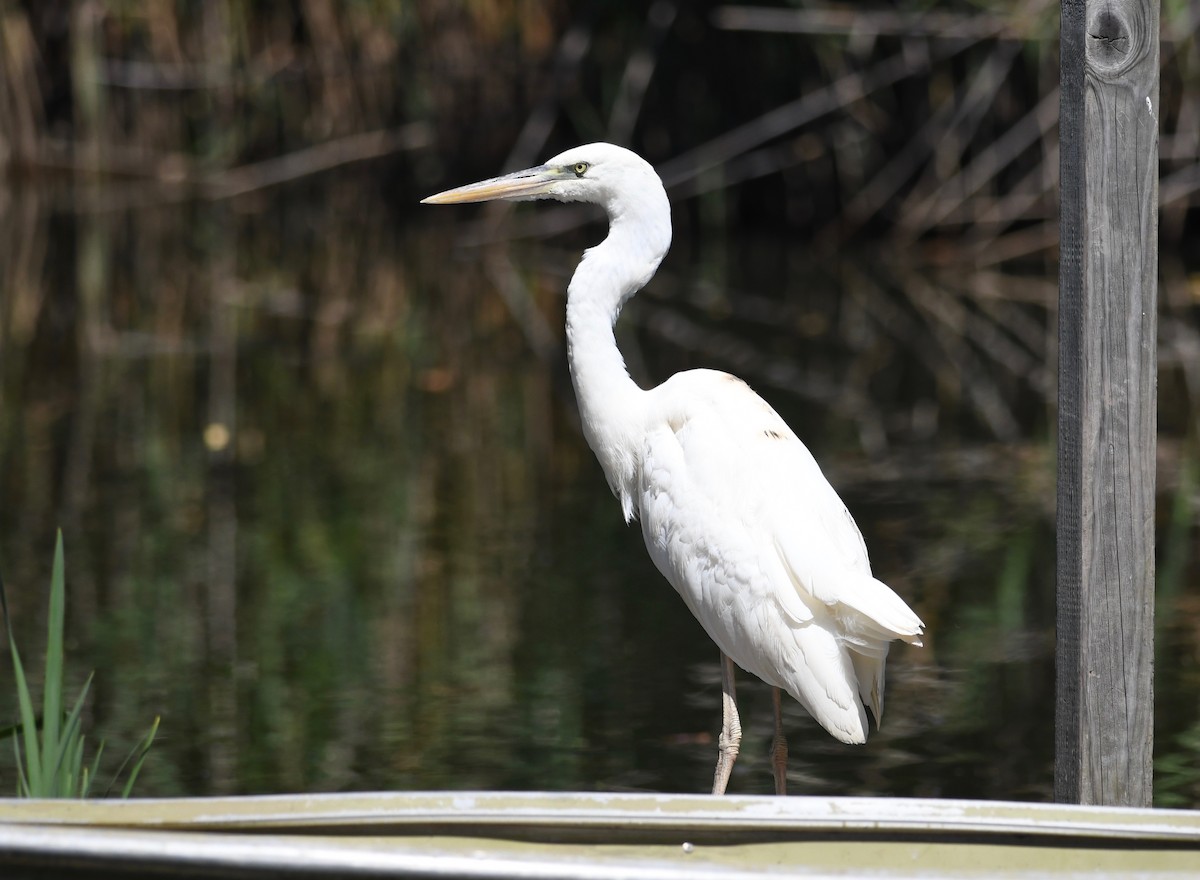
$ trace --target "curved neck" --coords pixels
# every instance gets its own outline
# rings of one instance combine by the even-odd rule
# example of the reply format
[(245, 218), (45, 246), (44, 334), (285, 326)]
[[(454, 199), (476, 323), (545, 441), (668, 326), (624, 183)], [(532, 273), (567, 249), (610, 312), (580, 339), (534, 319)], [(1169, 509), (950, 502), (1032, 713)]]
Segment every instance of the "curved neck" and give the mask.
[(634, 215), (610, 210), (610, 231), (604, 242), (586, 252), (568, 287), (566, 330), (570, 371), (578, 400), (585, 437), (600, 462), (612, 490), (620, 497), (627, 521), (633, 516), (633, 497), (640, 443), (644, 428), (641, 410), (645, 393), (630, 377), (612, 331), (622, 305), (650, 279), (666, 252), (670, 239), (669, 209), (663, 193), (661, 210)]

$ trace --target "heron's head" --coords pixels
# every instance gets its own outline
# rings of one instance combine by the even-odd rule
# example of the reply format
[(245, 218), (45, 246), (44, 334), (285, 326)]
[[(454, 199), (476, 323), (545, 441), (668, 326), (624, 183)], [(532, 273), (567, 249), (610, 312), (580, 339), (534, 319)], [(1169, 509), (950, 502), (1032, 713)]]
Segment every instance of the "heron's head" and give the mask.
[(543, 199), (590, 202), (605, 205), (611, 215), (625, 201), (642, 198), (654, 198), (663, 193), (661, 181), (650, 165), (630, 150), (607, 143), (594, 143), (567, 150), (541, 165), (453, 189), (429, 197), (421, 201), (430, 204), (448, 204), (497, 200), (520, 201)]

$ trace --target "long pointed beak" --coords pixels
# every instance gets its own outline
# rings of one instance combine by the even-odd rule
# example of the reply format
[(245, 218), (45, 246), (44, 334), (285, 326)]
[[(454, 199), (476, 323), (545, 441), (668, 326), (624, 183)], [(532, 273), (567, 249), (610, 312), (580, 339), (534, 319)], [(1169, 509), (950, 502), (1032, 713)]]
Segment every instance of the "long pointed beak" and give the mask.
[(562, 178), (555, 169), (542, 165), (459, 187), (433, 195), (422, 200), (421, 204), (453, 204), (479, 202), (495, 200), (530, 200), (546, 195), (550, 186)]

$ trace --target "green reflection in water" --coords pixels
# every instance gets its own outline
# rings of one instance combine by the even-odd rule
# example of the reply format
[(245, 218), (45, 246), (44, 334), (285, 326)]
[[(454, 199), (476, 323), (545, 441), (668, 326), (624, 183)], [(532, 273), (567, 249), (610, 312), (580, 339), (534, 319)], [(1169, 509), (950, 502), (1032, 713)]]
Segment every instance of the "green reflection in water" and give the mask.
[[(24, 193), (1, 216), (4, 252), (0, 560), (35, 657), (51, 536), (59, 523), (67, 531), (73, 671), (97, 670), (91, 725), (121, 755), (150, 716), (163, 715), (161, 733), (138, 787), (142, 795), (398, 788), (707, 790), (720, 714), (716, 651), (647, 559), (637, 529), (626, 527), (579, 432), (557, 345), (566, 273), (595, 232), (533, 247), (456, 249), (463, 227), (393, 218), (363, 179), (348, 178), (231, 205), (177, 205), (76, 215), (55, 206), (70, 194)], [(787, 707), (795, 790), (812, 793), (1048, 798), (1052, 783), (1053, 457), (1046, 425), (1046, 298), (973, 294), (977, 290), (1029, 293), (1029, 280), (990, 275), (962, 282), (877, 266), (860, 256), (832, 262), (759, 237), (695, 243), (683, 236), (648, 294), (633, 306), (620, 334), (635, 373), (648, 380), (700, 364), (733, 369), (763, 391), (807, 440), (860, 521), (878, 574), (913, 601), (932, 633), (926, 648), (893, 650), (884, 728), (860, 749), (834, 743), (795, 704)], [(1194, 746), (1198, 712), (1194, 532), (1189, 493), (1166, 523), (1173, 587), (1160, 610), (1160, 751), (1172, 803), (1198, 804)], [(769, 693), (743, 675), (745, 741), (731, 789), (768, 793)], [(1004, 340), (991, 345), (982, 321)]]

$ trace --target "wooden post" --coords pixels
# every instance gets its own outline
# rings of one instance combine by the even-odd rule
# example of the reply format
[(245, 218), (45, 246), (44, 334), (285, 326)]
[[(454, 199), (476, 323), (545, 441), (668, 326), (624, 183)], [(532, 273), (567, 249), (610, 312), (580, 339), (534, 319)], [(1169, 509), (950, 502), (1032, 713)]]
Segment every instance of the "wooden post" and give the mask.
[(1058, 494), (1058, 601), (1055, 799), (1062, 802), (1149, 806), (1152, 798), (1153, 694), (1152, 690), (1156, 396), (1159, 0), (1063, 0), (1061, 24), (1061, 209)]

